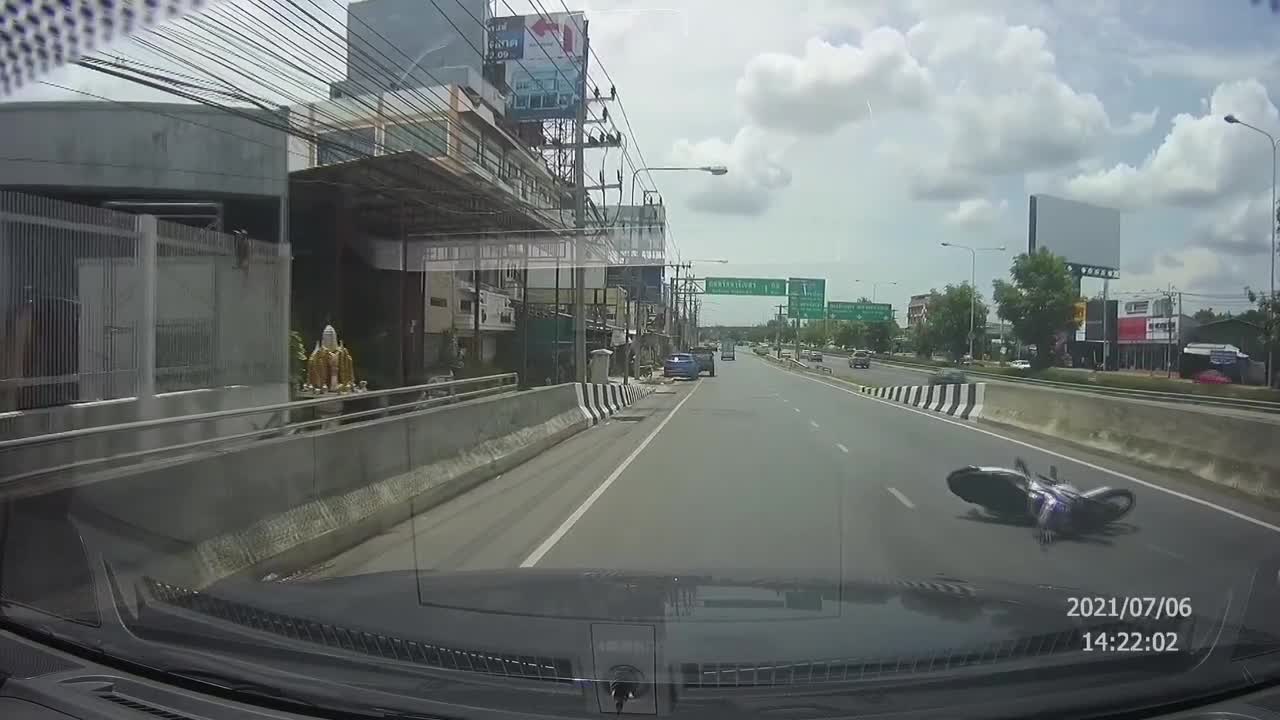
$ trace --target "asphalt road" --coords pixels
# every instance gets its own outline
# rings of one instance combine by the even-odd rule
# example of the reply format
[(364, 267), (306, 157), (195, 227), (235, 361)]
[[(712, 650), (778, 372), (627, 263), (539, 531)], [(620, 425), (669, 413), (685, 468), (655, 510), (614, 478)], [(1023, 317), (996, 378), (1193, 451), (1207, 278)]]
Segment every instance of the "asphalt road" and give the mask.
[(802, 361), (812, 367), (828, 367), (834, 375), (860, 384), (877, 386), (922, 385), (927, 384), (928, 372), (912, 370), (907, 368), (882, 363), (873, 358), (870, 368), (851, 368), (848, 364), (848, 358), (843, 356), (825, 355), (823, 362)]
[[(304, 573), (298, 580), (417, 568), (424, 572), (525, 566), (670, 571), (712, 568), (784, 575), (795, 568), (818, 568), (847, 577), (919, 579), (938, 576), (1064, 585), (1098, 593), (1187, 595), (1202, 603), (1220, 597), (1221, 584), (1246, 580), (1264, 559), (1280, 550), (1280, 515), (1114, 459), (1080, 451), (1032, 435), (996, 435), (977, 426), (879, 401), (806, 375), (785, 371), (743, 352), (737, 361), (718, 363), (718, 376), (664, 387), (612, 421), (582, 433), (508, 473)], [(1086, 489), (1102, 484), (1133, 488), (1138, 498), (1136, 511), (1106, 535), (1039, 546), (1030, 529), (988, 521), (947, 490), (943, 479), (951, 469), (970, 464), (1010, 464), (1018, 454), (1041, 471), (1056, 463), (1062, 477)], [(1183, 498), (1143, 483), (1187, 494)]]

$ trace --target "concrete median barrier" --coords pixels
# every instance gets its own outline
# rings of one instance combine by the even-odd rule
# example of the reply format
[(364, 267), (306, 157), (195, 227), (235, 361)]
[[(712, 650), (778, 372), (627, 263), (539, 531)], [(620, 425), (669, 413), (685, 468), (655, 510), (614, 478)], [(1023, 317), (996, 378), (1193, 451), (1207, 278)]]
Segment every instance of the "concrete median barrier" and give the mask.
[(127, 570), (198, 588), (234, 574), (262, 575), (316, 564), (527, 460), (647, 394), (644, 389), (623, 390), (570, 383), (456, 404), (329, 430), (262, 441), (245, 448), (111, 472), (91, 478), (62, 493), (74, 521), (108, 545), (104, 549)]
[(1058, 438), (1095, 449), (1114, 453), (1155, 466), (1189, 472), (1203, 479), (1254, 496), (1273, 500), (1280, 499), (1280, 425), (1267, 415), (1258, 418), (1230, 415), (1211, 415), (1177, 407), (1004, 384), (987, 384), (981, 422), (1004, 425)]

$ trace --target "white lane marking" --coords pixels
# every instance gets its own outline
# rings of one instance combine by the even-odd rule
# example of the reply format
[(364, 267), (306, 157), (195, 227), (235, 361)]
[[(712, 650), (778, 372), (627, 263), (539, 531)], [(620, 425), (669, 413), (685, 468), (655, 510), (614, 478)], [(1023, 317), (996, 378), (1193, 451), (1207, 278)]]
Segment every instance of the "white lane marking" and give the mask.
[(650, 433), (611, 473), (572, 514), (521, 563), (520, 567), (525, 568), (535, 566), (590, 508), (629, 466), (635, 459), (650, 443), (700, 387), (702, 381), (698, 380), (690, 391)]
[(787, 403), (789, 403), (789, 400), (785, 398), (780, 398), (782, 402)]
[(1146, 546), (1150, 549), (1154, 551), (1165, 555), (1180, 561), (1186, 562), (1187, 558), (1180, 554), (1175, 552), (1151, 543), (1146, 543)]
[(915, 507), (913, 503), (900, 491), (893, 487), (886, 487), (887, 491), (900, 501), (903, 505), (909, 509), (914, 509)]
[(849, 449), (845, 446), (843, 444), (837, 443), (836, 446), (839, 450), (846, 454), (849, 453)]
[(793, 408), (794, 412), (799, 413), (800, 413), (800, 409), (798, 408)]
[[(1209, 501), (1090, 462), (1003, 435), (937, 414), (886, 400), (826, 382), (822, 380), (794, 373), (786, 373), (791, 376), (821, 384), (841, 391), (859, 398), (883, 404), (899, 410), (915, 413), (930, 419), (990, 436), (1086, 467), (1223, 513), (1262, 528), (1275, 532), (1280, 533), (1280, 526), (1275, 525)], [(782, 372), (787, 372), (780, 368), (774, 368)]]
[(815, 421), (810, 419), (809, 423), (812, 427), (816, 429), (820, 428), (820, 425)]

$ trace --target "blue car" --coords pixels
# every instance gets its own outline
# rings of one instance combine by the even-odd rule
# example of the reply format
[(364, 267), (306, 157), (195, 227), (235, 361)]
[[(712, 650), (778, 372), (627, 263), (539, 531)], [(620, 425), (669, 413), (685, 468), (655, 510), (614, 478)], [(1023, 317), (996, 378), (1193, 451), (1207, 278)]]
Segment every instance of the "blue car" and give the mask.
[(688, 353), (674, 353), (665, 358), (663, 364), (663, 377), (681, 377), (695, 379), (699, 376), (700, 366), (696, 358)]

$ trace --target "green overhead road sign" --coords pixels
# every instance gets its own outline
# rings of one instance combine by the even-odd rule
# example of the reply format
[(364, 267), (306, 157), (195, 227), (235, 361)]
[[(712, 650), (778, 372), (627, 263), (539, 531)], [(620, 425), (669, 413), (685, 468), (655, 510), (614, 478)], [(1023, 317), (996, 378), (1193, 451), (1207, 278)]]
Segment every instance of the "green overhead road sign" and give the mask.
[(884, 303), (841, 302), (834, 301), (827, 304), (828, 314), (828, 319), (868, 322), (880, 322), (889, 321), (892, 316), (892, 305)]
[(825, 314), (825, 279), (799, 278), (790, 278), (787, 284), (788, 306), (787, 316), (793, 319), (823, 319)]
[(771, 296), (785, 296), (787, 292), (787, 282), (782, 279), (717, 277), (706, 277), (705, 282), (705, 294), (724, 295)]

